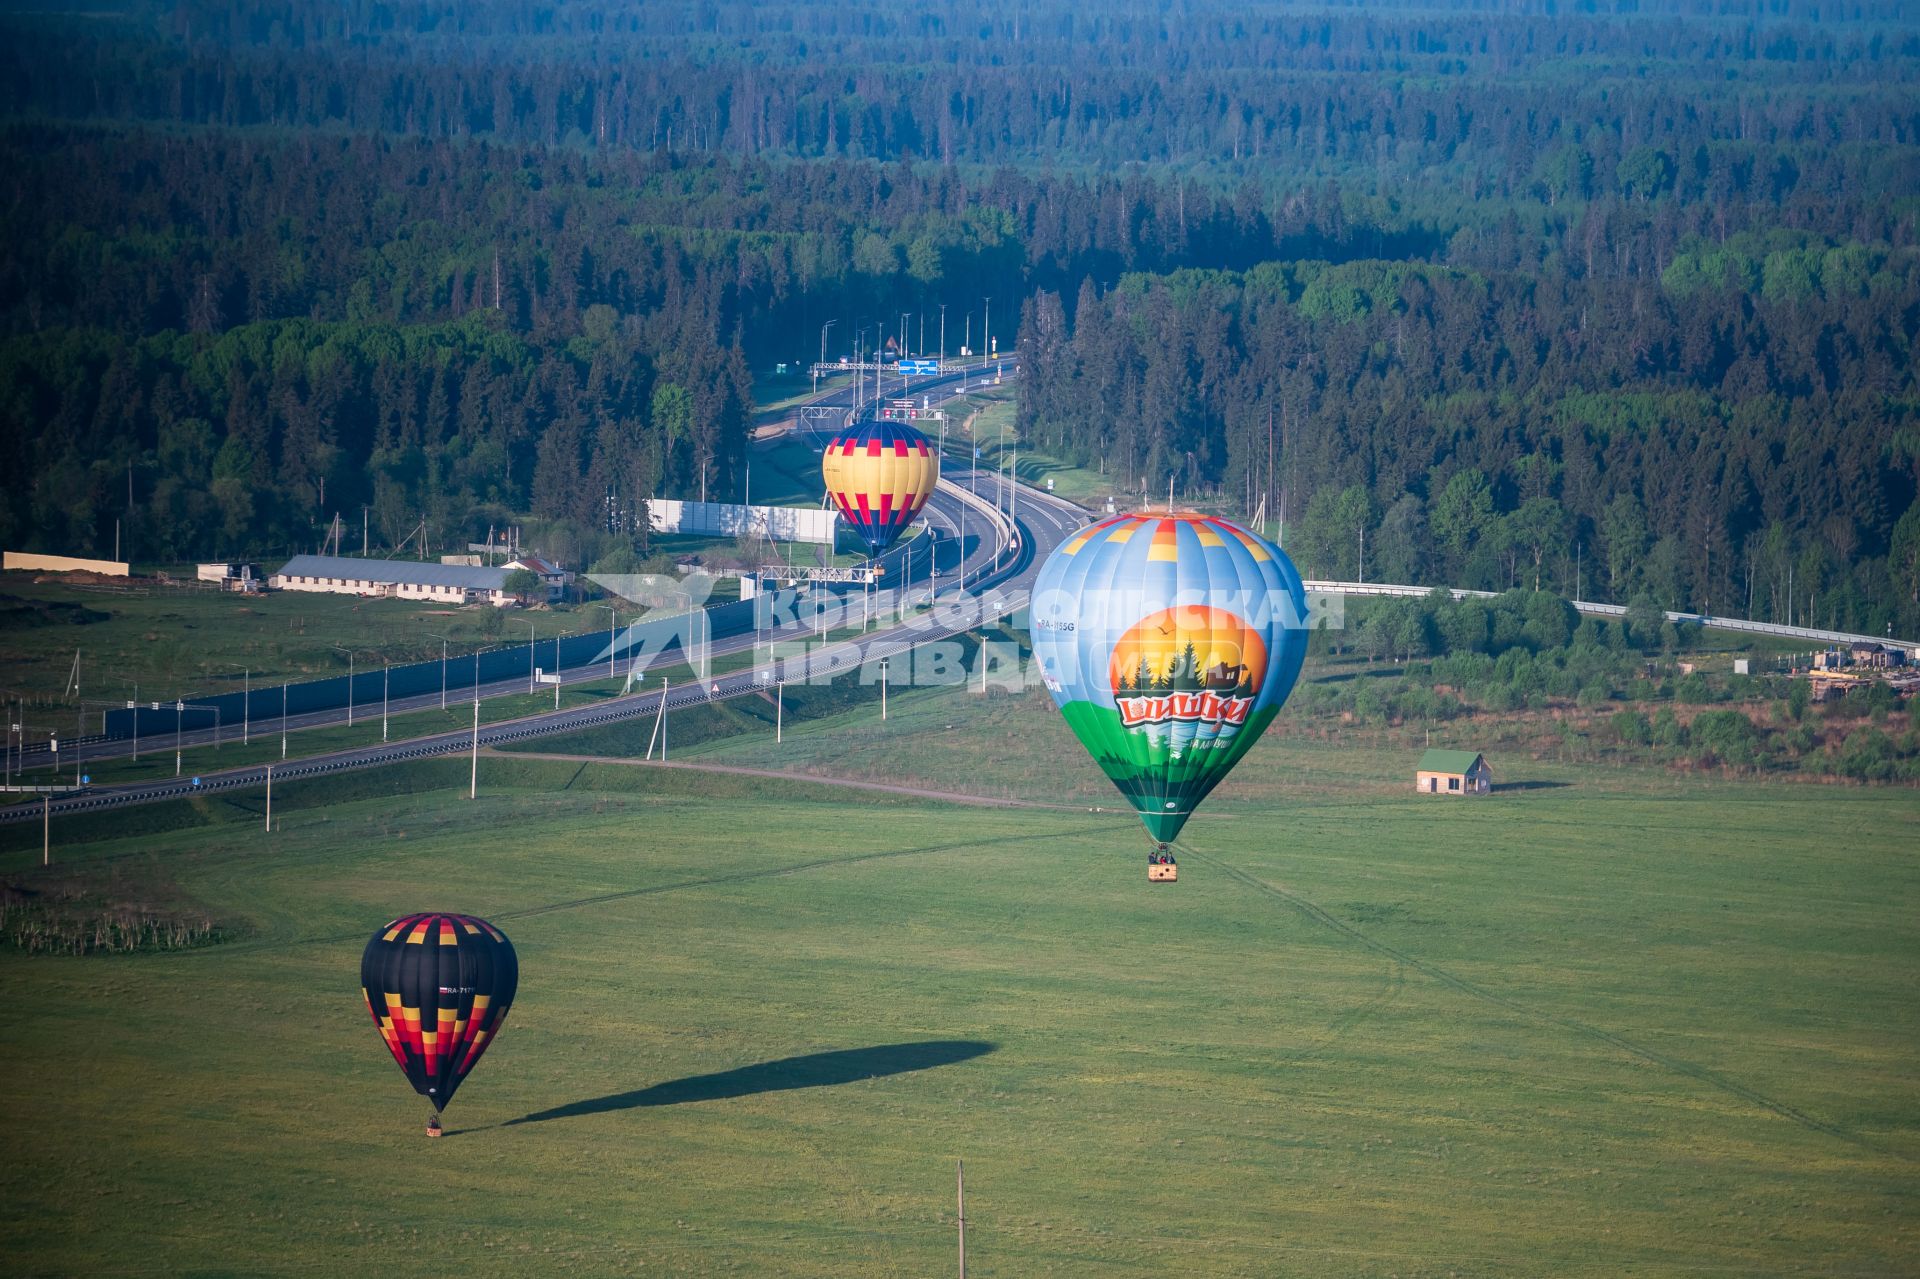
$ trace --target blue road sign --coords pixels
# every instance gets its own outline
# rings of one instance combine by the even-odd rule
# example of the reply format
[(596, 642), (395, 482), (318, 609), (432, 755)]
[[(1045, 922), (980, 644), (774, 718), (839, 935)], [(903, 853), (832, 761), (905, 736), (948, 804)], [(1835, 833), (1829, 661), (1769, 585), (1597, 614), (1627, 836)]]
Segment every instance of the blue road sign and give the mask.
[(934, 359), (903, 359), (897, 362), (896, 371), (901, 375), (935, 376), (939, 371), (939, 361)]

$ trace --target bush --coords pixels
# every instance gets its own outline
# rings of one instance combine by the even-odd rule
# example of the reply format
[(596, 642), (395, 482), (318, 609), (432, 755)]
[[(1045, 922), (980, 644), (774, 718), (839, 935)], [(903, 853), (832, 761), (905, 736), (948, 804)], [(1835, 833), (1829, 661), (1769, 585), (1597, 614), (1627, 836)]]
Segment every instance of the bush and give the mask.
[(1646, 716), (1641, 712), (1633, 710), (1620, 710), (1611, 717), (1611, 726), (1617, 738), (1624, 743), (1637, 746), (1651, 745), (1651, 728)]
[(1899, 766), (1892, 741), (1883, 733), (1874, 728), (1851, 734), (1843, 745), (1830, 756), (1832, 770), (1840, 775), (1862, 781), (1887, 781), (1904, 772)]
[(1690, 739), (1696, 749), (1726, 762), (1744, 766), (1753, 764), (1758, 757), (1759, 732), (1746, 716), (1736, 711), (1710, 711), (1697, 716), (1690, 727)]
[(1694, 705), (1703, 705), (1710, 704), (1716, 700), (1712, 686), (1704, 674), (1696, 671), (1682, 679), (1676, 689), (1675, 694), (1676, 699), (1683, 704)]

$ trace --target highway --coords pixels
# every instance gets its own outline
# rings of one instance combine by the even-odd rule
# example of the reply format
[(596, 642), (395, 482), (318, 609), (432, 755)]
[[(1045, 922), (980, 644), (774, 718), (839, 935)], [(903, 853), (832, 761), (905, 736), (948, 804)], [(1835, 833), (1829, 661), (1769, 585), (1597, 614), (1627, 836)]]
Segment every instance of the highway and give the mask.
[[(936, 565), (953, 585), (922, 594), (928, 580), (914, 550), (900, 548), (902, 595), (913, 601), (896, 622), (882, 629), (827, 645), (808, 645), (806, 654), (667, 689), (664, 698), (669, 741), (672, 712), (703, 703), (766, 693), (777, 683), (816, 680), (856, 672), (867, 663), (908, 655), (915, 646), (971, 631), (1023, 608), (1034, 577), (1048, 553), (1091, 519), (1081, 508), (1013, 481), (1006, 486), (1014, 516), (994, 504), (995, 474), (943, 465), (941, 484), (923, 516), (941, 535), (934, 544), (960, 547), (952, 561)], [(201, 774), (198, 787), (188, 778), (91, 788), (50, 798), (51, 815), (73, 815), (200, 794), (228, 792), (263, 786), (269, 780), (296, 780), (474, 750), (477, 735), (470, 729)], [(494, 746), (660, 714), (663, 698), (659, 690), (642, 690), (592, 705), (551, 711), (478, 727), (477, 746)], [(805, 640), (811, 622), (801, 621), (714, 638), (712, 653), (717, 657), (771, 642)], [(960, 393), (959, 377), (919, 381), (913, 392), (941, 402)], [(817, 450), (844, 419), (799, 418)], [(290, 717), (287, 730), (345, 722), (343, 710)], [(0, 810), (0, 823), (40, 820), (41, 803), (17, 803)], [(104, 739), (85, 744), (86, 759), (126, 755), (131, 743)], [(606, 678), (607, 669), (599, 662), (561, 672), (568, 683)], [(482, 686), (481, 697), (525, 693), (527, 684), (517, 678)], [(438, 706), (437, 694), (392, 701), (389, 714)], [(852, 392), (846, 388), (818, 398), (810, 407), (850, 409)], [(211, 730), (181, 734), (182, 745), (211, 742)], [(279, 733), (278, 719), (256, 724), (255, 732)], [(145, 747), (170, 749), (171, 733)], [(1004, 358), (1007, 374), (1018, 372), (1015, 358)], [(369, 718), (365, 704), (355, 708), (358, 721)], [(468, 701), (472, 690), (462, 689), (459, 701)]]

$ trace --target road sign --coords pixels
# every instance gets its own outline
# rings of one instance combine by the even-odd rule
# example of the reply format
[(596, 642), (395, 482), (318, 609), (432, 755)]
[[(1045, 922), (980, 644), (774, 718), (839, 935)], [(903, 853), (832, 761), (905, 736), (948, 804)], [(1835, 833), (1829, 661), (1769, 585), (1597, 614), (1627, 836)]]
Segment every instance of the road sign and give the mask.
[(536, 677), (536, 681), (541, 684), (559, 684), (563, 682), (563, 678), (559, 673), (549, 674), (540, 671)]
[(934, 359), (901, 359), (896, 366), (896, 372), (903, 376), (936, 376), (939, 372), (939, 361)]

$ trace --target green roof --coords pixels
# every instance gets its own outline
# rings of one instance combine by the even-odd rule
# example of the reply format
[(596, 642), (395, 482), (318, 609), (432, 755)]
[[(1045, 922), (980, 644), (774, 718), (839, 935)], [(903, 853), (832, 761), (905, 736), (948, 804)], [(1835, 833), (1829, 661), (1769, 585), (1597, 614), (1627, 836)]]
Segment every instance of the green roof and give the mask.
[(1484, 759), (1480, 753), (1471, 751), (1439, 749), (1426, 750), (1419, 762), (1417, 771), (1428, 772), (1465, 774)]

